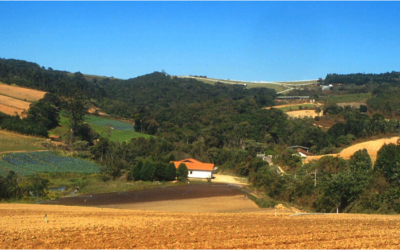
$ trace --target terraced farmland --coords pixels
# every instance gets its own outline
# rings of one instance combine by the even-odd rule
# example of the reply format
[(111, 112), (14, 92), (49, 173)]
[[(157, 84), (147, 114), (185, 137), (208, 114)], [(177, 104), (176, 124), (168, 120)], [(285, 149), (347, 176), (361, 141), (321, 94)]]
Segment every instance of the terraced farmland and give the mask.
[(13, 153), (4, 155), (0, 160), (0, 174), (5, 175), (9, 171), (13, 171), (22, 176), (31, 175), (37, 172), (45, 172), (52, 173), (50, 172), (67, 173), (100, 173), (100, 166), (92, 162), (79, 159), (61, 156), (55, 154), (49, 151), (44, 151), (42, 152), (18, 153)]

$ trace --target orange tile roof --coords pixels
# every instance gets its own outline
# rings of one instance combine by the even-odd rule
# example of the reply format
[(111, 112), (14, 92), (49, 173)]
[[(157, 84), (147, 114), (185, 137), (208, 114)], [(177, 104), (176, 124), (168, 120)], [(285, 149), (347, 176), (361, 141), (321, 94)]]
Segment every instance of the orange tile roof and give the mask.
[(186, 159), (179, 161), (173, 161), (174, 164), (177, 169), (181, 163), (185, 163), (186, 167), (187, 165), (188, 170), (195, 170), (212, 171), (214, 168), (214, 164), (210, 163), (203, 163), (191, 158), (187, 159)]

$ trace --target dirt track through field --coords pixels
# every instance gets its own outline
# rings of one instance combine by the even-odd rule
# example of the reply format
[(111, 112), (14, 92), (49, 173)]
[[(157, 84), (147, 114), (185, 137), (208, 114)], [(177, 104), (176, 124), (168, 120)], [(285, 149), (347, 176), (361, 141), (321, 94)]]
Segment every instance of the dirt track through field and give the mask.
[(398, 236), (400, 225), (400, 220), (399, 216), (343, 214), (292, 216), (285, 214), (279, 214), (275, 218), (274, 214), (234, 213), (174, 213), (138, 211), (117, 209), (40, 205), (0, 204), (0, 248), (7, 249), (20, 249), (24, 248), (33, 249), (58, 249), (62, 248), (75, 249), (110, 249), (121, 248), (130, 249), (135, 248), (142, 249), (146, 248), (157, 249), (208, 249), (212, 248), (223, 249), (233, 248), (292, 249), (346, 249), (353, 248), (362, 249), (371, 248), (386, 249), (390, 248), (399, 249), (400, 245)]

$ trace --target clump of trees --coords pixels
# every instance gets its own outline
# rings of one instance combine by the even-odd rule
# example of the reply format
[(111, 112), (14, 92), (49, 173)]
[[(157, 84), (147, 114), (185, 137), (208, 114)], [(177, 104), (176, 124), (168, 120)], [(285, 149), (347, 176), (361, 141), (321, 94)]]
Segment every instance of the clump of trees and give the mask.
[(335, 212), (337, 208), (341, 212), (365, 212), (400, 213), (399, 199), (400, 169), (400, 145), (389, 144), (384, 146), (379, 150), (377, 160), (374, 167), (366, 149), (360, 150), (354, 153), (349, 160), (330, 156), (326, 156), (315, 162), (310, 163), (298, 168), (290, 174), (279, 174), (274, 167), (265, 166), (250, 174), (250, 179), (254, 186), (265, 191), (268, 196), (278, 200), (294, 203), (298, 205), (308, 207), (320, 212)]
[(50, 182), (48, 179), (44, 178), (38, 174), (37, 174), (23, 178), (19, 178), (14, 171), (9, 171), (7, 175), (4, 177), (0, 175), (0, 202), (2, 199), (7, 200), (17, 200), (23, 197), (31, 197), (36, 199), (43, 198), (47, 197), (48, 192), (47, 191), (48, 186)]
[(139, 181), (139, 180), (148, 181), (172, 181), (176, 179), (177, 173), (174, 163), (169, 163), (158, 161), (155, 162), (150, 160), (139, 160), (130, 170), (128, 174), (128, 180)]

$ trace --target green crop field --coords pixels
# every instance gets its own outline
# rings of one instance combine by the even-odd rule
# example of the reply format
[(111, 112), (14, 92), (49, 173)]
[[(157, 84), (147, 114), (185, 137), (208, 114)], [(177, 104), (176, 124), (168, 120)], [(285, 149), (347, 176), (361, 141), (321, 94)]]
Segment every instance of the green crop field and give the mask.
[[(125, 141), (129, 141), (133, 138), (143, 137), (144, 138), (149, 138), (152, 136), (136, 132), (135, 131), (133, 125), (130, 123), (94, 116), (86, 115), (84, 118), (87, 123), (98, 133), (103, 137), (109, 138), (110, 141), (117, 141), (121, 142)], [(49, 134), (54, 135), (65, 135), (69, 130), (69, 123), (68, 119), (64, 114), (60, 114), (60, 126), (52, 130)]]
[(46, 139), (20, 135), (15, 133), (11, 133), (6, 131), (0, 131), (0, 152), (21, 151), (33, 151), (43, 149), (42, 147), (36, 145), (37, 143), (45, 140)]
[(4, 155), (0, 160), (0, 174), (5, 175), (9, 171), (13, 171), (22, 176), (29, 175), (36, 173), (82, 173), (87, 174), (100, 172), (100, 166), (92, 162), (80, 159), (73, 158), (69, 157), (61, 156), (49, 151), (42, 152), (18, 153), (12, 153)]
[(104, 127), (108, 126), (116, 130), (134, 130), (134, 128), (133, 124), (125, 122), (118, 121), (116, 120), (108, 119), (100, 117), (86, 115), (84, 118), (85, 121), (90, 124), (98, 125)]
[(352, 102), (358, 102), (365, 101), (371, 97), (371, 93), (359, 93), (357, 94), (336, 95), (332, 95), (327, 98), (327, 102), (332, 103)]

